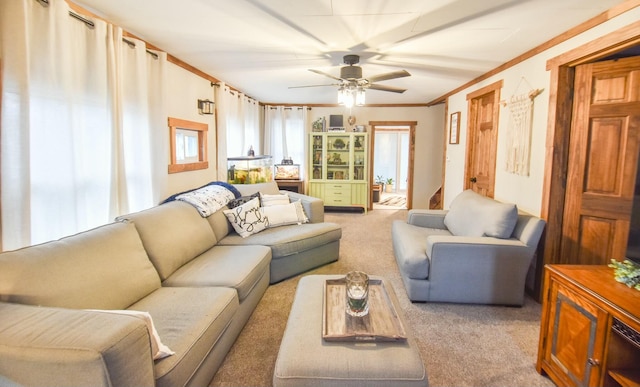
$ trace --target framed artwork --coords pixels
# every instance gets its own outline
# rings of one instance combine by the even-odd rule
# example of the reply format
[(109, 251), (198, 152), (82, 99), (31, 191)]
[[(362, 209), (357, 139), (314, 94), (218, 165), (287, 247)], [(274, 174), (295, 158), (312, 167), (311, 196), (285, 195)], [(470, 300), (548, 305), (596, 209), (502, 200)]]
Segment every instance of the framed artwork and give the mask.
[(455, 112), (450, 115), (450, 123), (449, 144), (458, 144), (459, 142), (460, 117), (461, 113), (459, 112)]

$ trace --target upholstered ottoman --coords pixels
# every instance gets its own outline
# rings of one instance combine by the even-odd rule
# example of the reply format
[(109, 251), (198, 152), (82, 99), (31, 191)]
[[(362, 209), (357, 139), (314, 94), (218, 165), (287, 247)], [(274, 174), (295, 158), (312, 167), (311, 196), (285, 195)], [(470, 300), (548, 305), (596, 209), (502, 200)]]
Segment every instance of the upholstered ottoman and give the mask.
[[(340, 275), (310, 275), (300, 279), (275, 366), (273, 381), (275, 387), (292, 386), (428, 386), (427, 374), (415, 342), (405, 324), (408, 340), (400, 342), (327, 342), (322, 338), (323, 302), (324, 284), (326, 280), (344, 277)], [(386, 287), (391, 299), (397, 304), (393, 289)]]

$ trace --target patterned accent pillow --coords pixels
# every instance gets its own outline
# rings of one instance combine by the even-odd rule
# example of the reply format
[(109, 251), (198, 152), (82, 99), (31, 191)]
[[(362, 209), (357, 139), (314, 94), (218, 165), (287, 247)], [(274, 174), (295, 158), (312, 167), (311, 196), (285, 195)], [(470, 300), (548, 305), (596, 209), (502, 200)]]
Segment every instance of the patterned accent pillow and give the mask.
[(267, 227), (268, 221), (267, 219), (260, 210), (260, 202), (259, 198), (254, 198), (246, 203), (232, 209), (227, 210), (223, 210), (223, 212), (235, 230), (241, 237), (245, 238), (251, 235), (259, 232), (263, 230)]
[(242, 196), (236, 199), (230, 201), (227, 205), (229, 209), (232, 209), (246, 203), (255, 198), (260, 198), (260, 193), (258, 192), (248, 196)]
[(260, 193), (261, 203), (261, 207), (267, 207), (277, 205), (283, 205), (291, 203), (288, 194), (264, 194)]

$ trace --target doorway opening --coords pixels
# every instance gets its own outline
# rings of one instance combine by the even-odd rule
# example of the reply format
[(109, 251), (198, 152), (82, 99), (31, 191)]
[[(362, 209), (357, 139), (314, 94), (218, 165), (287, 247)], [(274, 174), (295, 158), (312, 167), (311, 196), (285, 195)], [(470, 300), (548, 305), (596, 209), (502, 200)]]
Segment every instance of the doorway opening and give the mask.
[(411, 177), (412, 143), (414, 123), (389, 122), (384, 124), (372, 125), (372, 202), (372, 209), (405, 209), (410, 208)]

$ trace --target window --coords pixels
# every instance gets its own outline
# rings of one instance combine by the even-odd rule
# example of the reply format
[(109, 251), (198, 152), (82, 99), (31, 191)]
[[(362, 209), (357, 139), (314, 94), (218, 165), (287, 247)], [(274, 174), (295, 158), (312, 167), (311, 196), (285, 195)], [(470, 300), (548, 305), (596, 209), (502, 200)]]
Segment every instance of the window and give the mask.
[(171, 158), (168, 173), (174, 173), (196, 170), (208, 168), (207, 153), (207, 136), (208, 126), (207, 124), (169, 117), (168, 122), (170, 130), (170, 140)]

